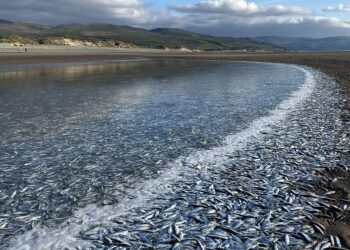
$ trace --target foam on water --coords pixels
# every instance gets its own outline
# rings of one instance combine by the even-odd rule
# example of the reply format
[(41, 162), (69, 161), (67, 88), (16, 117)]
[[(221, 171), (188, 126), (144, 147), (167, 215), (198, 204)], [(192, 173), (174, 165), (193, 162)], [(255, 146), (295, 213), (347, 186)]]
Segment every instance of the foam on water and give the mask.
[(291, 66), (299, 69), (305, 73), (305, 82), (299, 89), (292, 93), (290, 97), (281, 103), (266, 116), (257, 119), (252, 122), (247, 129), (227, 137), (222, 146), (207, 150), (203, 150), (191, 153), (189, 156), (180, 158), (174, 162), (168, 164), (156, 179), (152, 179), (141, 182), (131, 189), (125, 191), (125, 198), (122, 198), (117, 205), (100, 207), (96, 205), (90, 205), (75, 212), (73, 216), (57, 228), (47, 228), (37, 227), (12, 240), (9, 249), (14, 249), (18, 250), (25, 249), (74, 249), (92, 246), (86, 241), (81, 240), (77, 238), (80, 232), (84, 231), (96, 225), (106, 224), (114, 218), (127, 214), (129, 210), (144, 206), (146, 202), (151, 200), (156, 197), (171, 191), (171, 184), (176, 182), (191, 175), (194, 170), (193, 166), (200, 167), (221, 167), (229, 158), (227, 157), (235, 151), (244, 148), (246, 143), (260, 138), (270, 131), (270, 126), (275, 125), (282, 121), (304, 100), (311, 95), (316, 83), (313, 73), (301, 67), (295, 66)]

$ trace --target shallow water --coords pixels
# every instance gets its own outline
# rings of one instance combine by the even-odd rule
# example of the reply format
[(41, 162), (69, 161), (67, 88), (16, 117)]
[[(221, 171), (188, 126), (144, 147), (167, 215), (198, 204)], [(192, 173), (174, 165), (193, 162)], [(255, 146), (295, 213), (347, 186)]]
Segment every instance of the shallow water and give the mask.
[(287, 65), (249, 63), (170, 61), (130, 61), (88, 65), (63, 65), (56, 67), (21, 68), (0, 74), (0, 176), (0, 214), (1, 222), (0, 237), (4, 238), (24, 231), (39, 223), (54, 226), (71, 216), (73, 211), (90, 204), (109, 205), (118, 202), (124, 190), (145, 179), (156, 178), (167, 163), (192, 152), (219, 146), (228, 135), (237, 133), (247, 128), (252, 121), (267, 114), (305, 82), (305, 74), (298, 69)]

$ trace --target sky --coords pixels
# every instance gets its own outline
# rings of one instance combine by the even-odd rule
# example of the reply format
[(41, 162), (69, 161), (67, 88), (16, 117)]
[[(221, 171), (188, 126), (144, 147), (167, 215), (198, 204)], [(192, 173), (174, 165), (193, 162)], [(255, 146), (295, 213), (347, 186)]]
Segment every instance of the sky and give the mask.
[(350, 36), (350, 0), (232, 0), (174, 0), (170, 1), (154, 0), (14, 0), (6, 1), (0, 0), (0, 19), (15, 21), (22, 21), (37, 22), (52, 25), (72, 23), (110, 23), (120, 25), (129, 25), (148, 29), (162, 27), (180, 28), (202, 33), (214, 35), (234, 37), (279, 36), (317, 37), (338, 36)]

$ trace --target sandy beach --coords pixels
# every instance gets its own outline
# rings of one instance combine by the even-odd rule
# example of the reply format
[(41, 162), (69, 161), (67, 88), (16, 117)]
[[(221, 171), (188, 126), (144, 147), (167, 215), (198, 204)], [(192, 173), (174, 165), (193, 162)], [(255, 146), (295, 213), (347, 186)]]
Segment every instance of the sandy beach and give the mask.
[[(343, 126), (349, 128), (350, 120), (350, 52), (310, 53), (244, 53), (222, 52), (184, 52), (138, 49), (107, 49), (63, 47), (55, 47), (41, 48), (37, 46), (28, 48), (28, 53), (20, 53), (18, 48), (9, 48), (5, 47), (0, 47), (0, 65), (40, 64), (51, 63), (91, 62), (111, 60), (116, 60), (138, 58), (147, 58), (152, 59), (156, 58), (173, 59), (208, 60), (258, 61), (302, 65), (314, 68), (321, 71), (335, 79), (341, 89), (343, 94), (347, 97), (347, 103), (343, 109), (342, 118)], [(328, 209), (319, 214), (317, 223), (319, 223), (325, 227), (325, 235), (330, 235), (334, 234), (339, 235), (348, 248), (350, 248), (350, 215), (349, 210), (338, 209), (339, 207), (350, 206), (350, 166), (343, 166), (343, 168), (334, 169), (328, 168), (321, 174), (317, 183), (313, 188), (314, 192), (321, 195), (327, 194), (329, 201)], [(349, 154), (349, 151), (342, 153)]]

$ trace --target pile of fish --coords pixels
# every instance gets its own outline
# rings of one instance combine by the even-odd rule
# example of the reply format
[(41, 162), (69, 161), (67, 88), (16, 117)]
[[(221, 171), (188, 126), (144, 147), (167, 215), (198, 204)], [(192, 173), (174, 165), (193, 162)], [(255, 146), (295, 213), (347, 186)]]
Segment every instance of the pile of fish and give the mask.
[[(318, 85), (312, 96), (288, 117), (287, 121), (273, 127), (272, 132), (266, 135), (261, 141), (250, 143), (245, 149), (230, 156), (231, 160), (222, 167), (212, 166), (193, 166), (194, 170), (173, 186), (173, 192), (151, 201), (145, 207), (134, 210), (124, 216), (115, 218), (104, 225), (97, 225), (80, 233), (80, 238), (93, 244), (95, 248), (108, 249), (283, 249), (325, 249), (331, 247), (335, 249), (343, 249), (341, 239), (335, 235), (324, 237), (324, 226), (313, 221), (316, 214), (323, 208), (328, 206), (326, 196), (315, 195), (312, 191), (312, 185), (325, 168), (336, 168), (349, 166), (350, 160), (344, 152), (349, 150), (348, 126), (344, 126), (340, 119), (342, 99), (333, 82), (324, 75), (318, 74)], [(350, 208), (345, 205), (337, 209), (345, 210)]]
[[(340, 117), (344, 100), (333, 81), (321, 73), (316, 73), (318, 84), (311, 96), (306, 100), (282, 122), (274, 125), (271, 130), (258, 140), (253, 140), (244, 147), (227, 156), (227, 160), (220, 167), (216, 164), (186, 166), (190, 169), (181, 175), (181, 179), (172, 184), (170, 191), (151, 199), (140, 207), (131, 209), (122, 215), (110, 216), (108, 220), (84, 227), (75, 237), (76, 245), (64, 247), (75, 249), (303, 249), (326, 249), (330, 247), (334, 249), (345, 249), (342, 241), (337, 235), (325, 236), (325, 228), (313, 219), (324, 207), (329, 207), (327, 194), (319, 196), (313, 192), (313, 185), (322, 174), (325, 168), (346, 168), (350, 163), (347, 153), (350, 145), (348, 134), (349, 126), (345, 126)], [(350, 209), (345, 203), (339, 210), (345, 211)], [(27, 242), (23, 241), (23, 247)]]

